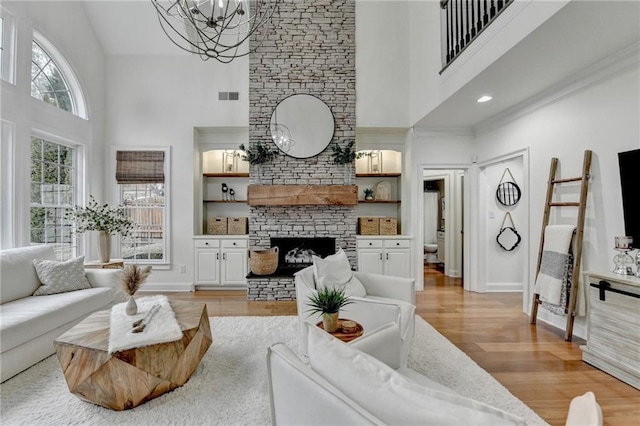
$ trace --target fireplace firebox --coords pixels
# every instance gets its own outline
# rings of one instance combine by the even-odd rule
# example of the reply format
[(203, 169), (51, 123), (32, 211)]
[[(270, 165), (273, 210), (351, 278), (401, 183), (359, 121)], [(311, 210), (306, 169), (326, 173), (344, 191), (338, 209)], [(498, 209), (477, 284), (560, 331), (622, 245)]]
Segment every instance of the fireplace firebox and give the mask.
[(270, 238), (271, 247), (279, 247), (278, 269), (275, 274), (282, 275), (292, 275), (296, 272), (313, 264), (312, 256), (317, 256), (322, 258), (336, 253), (335, 244), (336, 238), (322, 237), (289, 237), (287, 238)]

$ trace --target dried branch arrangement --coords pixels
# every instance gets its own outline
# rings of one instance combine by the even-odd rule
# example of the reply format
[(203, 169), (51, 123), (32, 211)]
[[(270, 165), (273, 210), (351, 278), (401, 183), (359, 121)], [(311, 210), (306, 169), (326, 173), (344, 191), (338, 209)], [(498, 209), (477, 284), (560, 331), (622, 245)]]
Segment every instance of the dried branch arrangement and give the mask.
[(130, 264), (125, 266), (120, 277), (119, 283), (122, 290), (129, 295), (133, 296), (147, 279), (151, 272), (151, 266), (147, 266), (141, 267), (137, 265), (132, 265)]

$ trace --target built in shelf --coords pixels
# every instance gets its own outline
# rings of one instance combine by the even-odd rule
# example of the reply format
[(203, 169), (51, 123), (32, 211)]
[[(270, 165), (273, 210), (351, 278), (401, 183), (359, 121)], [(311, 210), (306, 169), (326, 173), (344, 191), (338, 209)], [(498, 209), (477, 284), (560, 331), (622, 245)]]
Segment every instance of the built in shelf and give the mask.
[(230, 177), (241, 178), (249, 178), (249, 173), (203, 173), (203, 177), (222, 178)]
[(402, 202), (399, 200), (358, 200), (358, 203), (363, 203), (382, 204), (398, 204)]
[(402, 173), (356, 173), (356, 177), (400, 177)]

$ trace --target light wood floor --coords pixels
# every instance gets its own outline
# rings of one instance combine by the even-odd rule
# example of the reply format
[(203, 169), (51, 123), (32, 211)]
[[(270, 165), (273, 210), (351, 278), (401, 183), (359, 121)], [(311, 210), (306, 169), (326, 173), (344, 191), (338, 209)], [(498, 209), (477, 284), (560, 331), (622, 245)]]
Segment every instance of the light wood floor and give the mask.
[[(480, 294), (464, 292), (458, 279), (450, 279), (432, 269), (425, 269), (425, 290), (417, 293), (417, 313), (491, 374), (516, 396), (552, 425), (563, 425), (571, 398), (592, 390), (602, 407), (606, 425), (640, 425), (640, 391), (583, 362), (579, 346), (585, 342), (576, 339), (569, 343), (563, 340), (562, 331), (543, 324), (531, 327), (527, 316), (521, 312), (521, 295), (509, 293)], [(209, 316), (249, 316), (296, 315), (295, 301), (248, 302), (244, 291), (197, 291), (193, 293), (167, 294), (173, 299), (206, 301)]]

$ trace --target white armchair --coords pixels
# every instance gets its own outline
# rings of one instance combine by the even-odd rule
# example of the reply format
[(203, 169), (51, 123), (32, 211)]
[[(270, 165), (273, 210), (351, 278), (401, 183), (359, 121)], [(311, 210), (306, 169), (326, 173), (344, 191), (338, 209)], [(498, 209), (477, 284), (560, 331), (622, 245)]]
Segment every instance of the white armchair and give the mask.
[[(363, 326), (365, 335), (368, 331), (372, 331), (390, 323), (397, 323), (401, 333), (400, 354), (401, 365), (405, 366), (414, 334), (415, 314), (415, 283), (413, 279), (358, 272), (352, 272), (365, 288), (367, 296), (361, 297), (350, 296), (353, 303), (341, 309), (341, 317), (348, 318), (356, 321)], [(309, 315), (307, 303), (309, 296), (316, 292), (316, 284), (312, 265), (300, 271), (295, 274), (295, 284), (298, 314), (300, 321), (300, 333), (302, 345), (306, 353), (307, 331), (305, 322), (314, 324), (321, 320), (320, 314)]]

